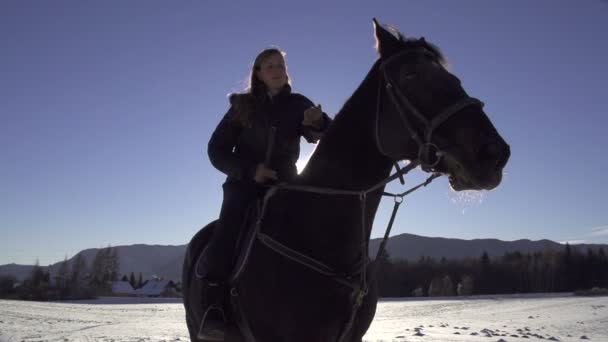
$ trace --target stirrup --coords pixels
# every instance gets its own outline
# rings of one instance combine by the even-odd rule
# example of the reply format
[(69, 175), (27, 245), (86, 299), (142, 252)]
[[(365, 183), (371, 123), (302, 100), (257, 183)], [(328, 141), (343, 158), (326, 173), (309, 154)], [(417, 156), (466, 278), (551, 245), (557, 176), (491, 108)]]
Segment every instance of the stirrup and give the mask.
[(205, 312), (201, 321), (199, 330), (197, 334), (197, 338), (202, 342), (213, 341), (224, 341), (226, 333), (226, 319), (224, 311), (222, 307), (217, 305), (210, 305)]

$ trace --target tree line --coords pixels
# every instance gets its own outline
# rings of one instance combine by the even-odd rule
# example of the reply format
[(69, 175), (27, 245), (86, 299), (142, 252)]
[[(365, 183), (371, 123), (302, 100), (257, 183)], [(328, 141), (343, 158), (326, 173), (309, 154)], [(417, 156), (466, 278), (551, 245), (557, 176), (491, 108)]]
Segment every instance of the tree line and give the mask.
[(478, 258), (448, 260), (444, 258), (436, 260), (427, 256), (413, 262), (402, 260), (392, 260), (388, 252), (381, 255), (375, 263), (374, 269), (381, 297), (474, 295), (528, 293), (566, 292), (595, 288), (608, 288), (608, 259), (603, 249), (580, 251), (568, 244), (560, 251), (548, 250), (532, 253), (509, 252), (499, 257), (490, 258), (486, 251)]
[[(437, 260), (429, 257), (423, 257), (416, 261), (393, 260), (386, 251), (374, 263), (373, 271), (378, 283), (380, 297), (439, 296), (528, 293), (567, 292), (595, 288), (608, 288), (608, 258), (603, 249), (581, 251), (566, 244), (565, 248), (559, 251), (549, 250), (532, 253), (509, 252), (499, 257), (490, 258), (485, 251), (479, 258)], [(51, 279), (50, 274), (36, 263), (29, 277), (16, 288), (17, 280), (11, 276), (0, 276), (0, 298), (9, 298), (33, 300), (84, 299), (111, 294), (112, 282), (118, 280), (120, 264), (116, 249), (108, 247), (98, 251), (90, 267), (82, 254), (78, 254), (70, 264), (66, 259), (61, 263), (55, 277)], [(140, 272), (138, 280), (131, 271), (130, 277), (123, 275), (121, 279), (130, 283), (133, 288), (140, 288), (144, 283)]]
[[(116, 249), (109, 246), (98, 250), (90, 266), (81, 252), (69, 263), (67, 257), (59, 265), (54, 277), (37, 262), (30, 273), (29, 277), (20, 283), (14, 276), (0, 276), (0, 298), (9, 298), (27, 300), (51, 300), (74, 299), (88, 299), (103, 295), (111, 294), (113, 281), (118, 281), (120, 265), (120, 261)], [(135, 276), (132, 272), (129, 279), (123, 275), (135, 289), (143, 285), (142, 274), (136, 281)]]

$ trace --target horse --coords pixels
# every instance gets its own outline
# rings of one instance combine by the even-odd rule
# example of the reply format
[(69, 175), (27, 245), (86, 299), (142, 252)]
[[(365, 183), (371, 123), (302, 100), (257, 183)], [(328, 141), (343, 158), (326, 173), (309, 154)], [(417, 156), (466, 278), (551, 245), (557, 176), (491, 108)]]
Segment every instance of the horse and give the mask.
[[(406, 38), (396, 28), (382, 26), (373, 18), (378, 58), (362, 82), (338, 113), (295, 183), (271, 188), (257, 208), (257, 218), (253, 236), (244, 246), (243, 259), (234, 275), (231, 292), (231, 321), (225, 341), (318, 341), (361, 342), (374, 317), (378, 298), (373, 265), (367, 251), (373, 221), (386, 183), (396, 177), (390, 172), (397, 161), (410, 161), (408, 170), (416, 167), (435, 175), (447, 175), (453, 190), (491, 190), (500, 184), (503, 170), (510, 156), (510, 147), (499, 134), (484, 111), (482, 102), (467, 95), (458, 78), (446, 69), (444, 56), (438, 48), (424, 39)], [(196, 275), (196, 264), (214, 227), (213, 221), (194, 236), (188, 246), (183, 267), (183, 290), (187, 324), (192, 341), (198, 341), (196, 336), (204, 310), (201, 301), (201, 281)]]

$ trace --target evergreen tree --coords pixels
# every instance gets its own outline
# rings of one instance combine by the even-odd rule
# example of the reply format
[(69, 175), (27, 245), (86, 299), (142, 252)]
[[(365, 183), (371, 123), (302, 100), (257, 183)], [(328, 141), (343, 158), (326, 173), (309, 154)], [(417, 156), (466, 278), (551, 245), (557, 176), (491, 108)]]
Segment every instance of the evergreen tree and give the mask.
[(442, 278), (441, 283), (441, 295), (444, 296), (454, 296), (454, 286), (452, 281), (449, 275), (446, 275)]
[(582, 287), (587, 289), (594, 287), (599, 287), (599, 273), (597, 267), (599, 263), (599, 259), (595, 252), (590, 248), (588, 248), (584, 263), (582, 269), (584, 274), (583, 277), (584, 281), (583, 282)]
[(68, 263), (67, 256), (65, 256), (64, 261), (60, 265), (57, 274), (55, 278), (56, 287), (58, 290), (60, 298), (65, 298), (69, 295), (70, 281), (70, 271)]
[(100, 288), (104, 283), (104, 278), (106, 269), (107, 259), (107, 249), (103, 248), (98, 250), (93, 260), (91, 268), (91, 286), (95, 288)]
[(429, 286), (428, 293), (429, 297), (434, 297), (441, 296), (442, 294), (442, 282), (441, 278), (437, 277), (434, 277)]
[(99, 250), (98, 250), (92, 264), (92, 274), (91, 285), (100, 293), (108, 292), (110, 290), (112, 282), (118, 280), (119, 268), (120, 268), (118, 255), (116, 250), (110, 246)]
[(120, 262), (117, 249), (115, 248), (107, 247), (111, 250), (108, 253), (108, 260), (107, 271), (106, 271), (109, 278), (108, 280), (110, 281), (114, 281), (118, 280), (119, 273), (120, 269)]
[(603, 288), (608, 288), (608, 258), (603, 248), (601, 246), (598, 251), (598, 263), (597, 267), (599, 280), (599, 286)]
[(70, 285), (70, 295), (76, 298), (80, 298), (84, 297), (87, 279), (89, 278), (86, 261), (82, 253), (77, 254), (72, 263), (72, 268), (69, 281)]
[(129, 282), (133, 288), (136, 288), (136, 282), (135, 277), (133, 272), (130, 273)]
[(458, 285), (457, 290), (457, 294), (460, 296), (469, 296), (473, 294), (474, 287), (473, 286), (473, 278), (470, 276), (466, 275), (462, 277), (461, 281)]
[(490, 294), (494, 291), (492, 281), (491, 266), (490, 259), (488, 254), (485, 250), (481, 255), (480, 265), (479, 286), (480, 294)]
[(14, 286), (17, 282), (17, 280), (14, 276), (10, 275), (0, 275), (0, 298), (3, 298), (8, 296), (12, 296), (15, 292)]
[(393, 289), (394, 280), (393, 277), (393, 265), (390, 259), (390, 255), (386, 249), (384, 249), (374, 262), (375, 277), (378, 284), (378, 293), (380, 297), (387, 297), (394, 296)]
[[(596, 287), (608, 288), (608, 258), (604, 249), (597, 249), (581, 252), (574, 246), (566, 245), (564, 249), (523, 254), (519, 252), (507, 252), (501, 257), (491, 258), (486, 251), (478, 259), (453, 260), (443, 259), (437, 262), (427, 257), (421, 257), (416, 263), (398, 260), (391, 260), (387, 254), (378, 258), (375, 270), (382, 296), (397, 296), (422, 295), (428, 288), (428, 295), (433, 296), (451, 295), (454, 289), (451, 281), (459, 278), (458, 295), (513, 293), (532, 293), (562, 291), (571, 291)], [(473, 289), (473, 278), (475, 282)]]
[(22, 290), (24, 291), (21, 295), (21, 299), (40, 300), (46, 300), (46, 292), (48, 288), (48, 273), (45, 273), (43, 268), (39, 265), (39, 261), (37, 259), (28, 279), (26, 280), (25, 285)]

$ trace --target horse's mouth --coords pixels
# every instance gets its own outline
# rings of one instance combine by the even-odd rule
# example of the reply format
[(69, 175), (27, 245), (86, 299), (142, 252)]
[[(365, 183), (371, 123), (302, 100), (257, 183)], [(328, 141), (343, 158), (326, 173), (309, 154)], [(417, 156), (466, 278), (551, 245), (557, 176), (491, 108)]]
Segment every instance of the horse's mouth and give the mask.
[(448, 177), (451, 188), (456, 191), (459, 191), (467, 189), (467, 187), (464, 182), (457, 178), (451, 174), (447, 176)]
[(457, 177), (450, 174), (448, 178), (451, 188), (456, 191), (471, 190), (482, 190), (482, 187), (481, 187), (467, 179), (461, 177)]
[(473, 172), (465, 167), (455, 158), (451, 156), (446, 156), (448, 168), (448, 177), (450, 185), (455, 191), (470, 190), (490, 190), (496, 187), (501, 183), (502, 177), (502, 169), (494, 169), (488, 173), (484, 172), (482, 176), (473, 176), (478, 173)]

